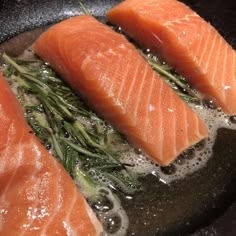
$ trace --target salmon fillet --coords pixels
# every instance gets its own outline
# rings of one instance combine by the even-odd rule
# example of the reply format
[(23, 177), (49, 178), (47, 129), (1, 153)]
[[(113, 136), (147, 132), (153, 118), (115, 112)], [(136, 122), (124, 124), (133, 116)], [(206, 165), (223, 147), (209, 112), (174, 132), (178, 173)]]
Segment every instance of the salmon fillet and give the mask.
[(234, 49), (223, 39), (216, 29), (204, 20), (187, 6), (180, 2), (175, 0), (126, 0), (109, 11), (107, 14), (109, 21), (121, 27), (123, 31), (132, 37), (142, 46), (149, 49), (153, 52), (160, 54), (164, 60), (170, 64), (192, 84), (192, 86), (211, 99), (228, 114), (232, 115), (236, 114), (236, 58)]
[(82, 236), (89, 235), (99, 235), (102, 230), (101, 226), (96, 217), (80, 193), (70, 177), (63, 168), (49, 153), (33, 134), (24, 119), (23, 112), (14, 95), (0, 73), (0, 85), (1, 89), (0, 98), (0, 165), (0, 235), (5, 236), (9, 235), (13, 236), (62, 235), (78, 235)]
[(171, 162), (184, 150), (207, 136), (207, 130), (204, 124), (198, 117), (151, 68), (139, 54), (131, 43), (129, 43), (125, 37), (115, 32), (107, 26), (99, 22), (92, 17), (87, 15), (83, 15), (66, 20), (53, 26), (46, 32), (42, 34), (33, 46), (34, 51), (44, 60), (48, 62), (75, 90), (80, 92), (83, 96), (92, 106), (95, 110), (107, 120), (113, 123), (115, 127), (126, 135), (129, 141), (139, 147), (156, 161), (162, 165), (167, 165)]

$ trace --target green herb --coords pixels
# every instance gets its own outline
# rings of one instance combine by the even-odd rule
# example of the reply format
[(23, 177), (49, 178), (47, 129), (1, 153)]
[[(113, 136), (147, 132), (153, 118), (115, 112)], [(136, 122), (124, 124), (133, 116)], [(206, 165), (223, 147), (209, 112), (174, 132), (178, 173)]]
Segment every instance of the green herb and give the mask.
[(5, 71), (5, 75), (10, 83), (16, 82), (17, 86), (17, 96), (25, 111), (25, 117), (27, 121), (36, 135), (41, 141), (63, 165), (67, 171), (79, 184), (90, 197), (94, 195), (96, 186), (108, 187), (128, 194), (132, 194), (136, 191), (141, 191), (141, 184), (138, 182), (137, 177), (132, 171), (132, 167), (120, 161), (120, 152), (115, 151), (111, 144), (113, 139), (125, 142), (122, 137), (115, 131), (103, 120), (99, 117), (80, 99), (76, 93), (71, 90), (69, 86), (62, 81), (51, 68), (40, 60), (30, 61), (16, 60), (4, 54), (3, 57), (7, 65)]
[(187, 102), (193, 102), (195, 103), (200, 101), (200, 98), (196, 95), (198, 94), (194, 93), (190, 86), (184, 78), (180, 76), (175, 72), (173, 68), (163, 63), (154, 56), (143, 53), (141, 50), (138, 50), (140, 53), (148, 63), (153, 69), (155, 71), (165, 80), (180, 97)]
[(91, 15), (91, 14), (87, 8), (82, 1), (79, 1), (80, 7), (82, 8), (82, 12), (85, 14)]

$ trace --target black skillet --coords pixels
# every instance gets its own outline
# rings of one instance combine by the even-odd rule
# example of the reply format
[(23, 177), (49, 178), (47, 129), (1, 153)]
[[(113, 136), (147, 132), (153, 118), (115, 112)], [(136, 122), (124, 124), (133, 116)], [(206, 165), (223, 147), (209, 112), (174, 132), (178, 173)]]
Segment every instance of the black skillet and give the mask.
[[(236, 131), (232, 131), (224, 129), (220, 129), (214, 146), (214, 152), (213, 156), (205, 167), (195, 173), (188, 176), (184, 179), (173, 183), (169, 186), (161, 183), (152, 176), (148, 176), (142, 180), (145, 187), (144, 193), (134, 196), (132, 201), (128, 200), (121, 195), (122, 203), (126, 210), (130, 220), (130, 227), (127, 235), (149, 236), (154, 235), (190, 235), (199, 236), (204, 235), (215, 236), (219, 235), (232, 236), (236, 235), (236, 161)], [(68, 17), (83, 13), (78, 0), (0, 0), (0, 52), (4, 50), (14, 55), (18, 54), (26, 47), (34, 41), (44, 28), (34, 31), (30, 30), (48, 25)], [(231, 45), (236, 49), (236, 0), (182, 0), (215, 26)], [(83, 2), (91, 13), (100, 19), (105, 20), (104, 16), (106, 11), (121, 0), (88, 0)], [(32, 31), (30, 33), (19, 34), (25, 31)], [(12, 39), (15, 35), (20, 35)]]

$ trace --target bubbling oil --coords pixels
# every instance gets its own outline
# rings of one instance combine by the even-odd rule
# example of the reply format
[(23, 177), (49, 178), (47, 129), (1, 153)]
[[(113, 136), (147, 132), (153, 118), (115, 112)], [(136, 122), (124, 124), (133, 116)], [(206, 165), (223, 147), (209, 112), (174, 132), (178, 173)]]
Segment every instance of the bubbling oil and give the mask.
[[(88, 197), (85, 193), (85, 195), (88, 200), (89, 204), (90, 205), (97, 216), (99, 220), (103, 226), (104, 231), (103, 236), (125, 236), (129, 226), (129, 220), (125, 210), (123, 208), (120, 201), (117, 196), (112, 193), (110, 189), (103, 187), (97, 187), (96, 190), (99, 197), (99, 198), (94, 201), (93, 196)], [(84, 193), (82, 188), (81, 190), (83, 194)]]
[(208, 161), (211, 157), (213, 152), (213, 148), (217, 134), (217, 130), (221, 128), (225, 128), (232, 129), (236, 130), (236, 117), (234, 116), (231, 117), (227, 115), (219, 109), (213, 109), (212, 101), (207, 102), (203, 100), (200, 105), (190, 104), (191, 108), (198, 114), (208, 127), (209, 136), (195, 145), (190, 147), (181, 154), (173, 163), (166, 167), (162, 167), (153, 161), (146, 155), (139, 150), (138, 151), (132, 148), (126, 153), (122, 156), (124, 162), (133, 165), (133, 170), (140, 174), (146, 175), (150, 173), (158, 177), (160, 181), (164, 183), (169, 184), (173, 181), (184, 178), (188, 175), (193, 173), (197, 171), (206, 165)]

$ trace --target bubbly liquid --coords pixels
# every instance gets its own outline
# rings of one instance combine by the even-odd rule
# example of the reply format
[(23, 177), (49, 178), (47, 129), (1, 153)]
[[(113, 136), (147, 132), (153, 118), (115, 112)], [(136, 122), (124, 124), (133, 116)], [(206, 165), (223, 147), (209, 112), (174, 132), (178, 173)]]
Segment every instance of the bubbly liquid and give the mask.
[(110, 206), (111, 206), (109, 210), (100, 210), (107, 206), (107, 203), (103, 204), (102, 202), (99, 208), (99, 203), (95, 203), (97, 204), (92, 206), (96, 213), (97, 211), (97, 215), (99, 219), (102, 223), (107, 235), (112, 236), (112, 235), (117, 236), (124, 236), (126, 233), (129, 225), (129, 221), (126, 213), (121, 204), (119, 200), (109, 189), (101, 188), (98, 190), (101, 191), (105, 193), (107, 199), (109, 203), (110, 200)]
[(201, 141), (197, 144), (191, 147), (182, 153), (173, 163), (166, 167), (161, 167), (157, 164), (153, 162), (150, 158), (139, 150), (136, 150), (132, 148), (128, 151), (122, 156), (124, 162), (135, 166), (133, 168), (137, 173), (146, 175), (150, 173), (158, 177), (160, 181), (167, 184), (171, 184), (171, 181), (186, 177), (187, 175), (192, 173), (198, 170), (207, 164), (207, 162), (212, 155), (213, 146), (217, 135), (217, 130), (220, 128), (225, 128), (232, 129), (236, 130), (236, 118), (227, 116), (227, 115), (218, 109), (212, 109), (207, 106), (202, 104), (198, 105), (191, 104), (192, 109), (199, 115), (208, 127), (209, 134), (208, 138)]
[[(208, 138), (201, 141), (183, 152), (173, 163), (166, 167), (162, 167), (154, 162), (140, 150), (129, 146), (128, 144), (123, 144), (121, 148), (126, 150), (121, 157), (123, 162), (133, 165), (133, 167), (128, 167), (138, 174), (143, 175), (152, 174), (158, 178), (162, 183), (170, 185), (172, 181), (187, 177), (187, 175), (191, 174), (197, 171), (201, 168), (205, 166), (212, 155), (213, 146), (217, 135), (217, 130), (220, 128), (236, 129), (236, 118), (228, 116), (220, 110), (209, 108), (209, 106), (203, 105), (193, 105), (192, 103), (191, 107), (202, 119), (208, 127), (209, 134)], [(109, 198), (114, 205), (114, 208), (106, 214), (102, 213), (99, 217), (103, 223), (105, 229), (114, 227), (115, 228), (119, 228), (114, 235), (125, 235), (128, 227), (128, 219), (125, 212), (122, 208), (119, 201), (110, 193)], [(117, 216), (120, 218), (117, 222), (113, 220)]]
[[(132, 168), (133, 172), (142, 175), (152, 174), (158, 178), (163, 183), (168, 185), (172, 182), (186, 177), (186, 176), (195, 172), (206, 165), (208, 161), (212, 156), (213, 148), (217, 134), (217, 130), (220, 128), (226, 128), (236, 130), (236, 116), (229, 117), (225, 113), (218, 109), (212, 109), (210, 100), (207, 104), (203, 101), (201, 105), (190, 104), (191, 108), (199, 115), (208, 127), (209, 134), (208, 138), (201, 141), (183, 152), (173, 163), (166, 167), (162, 167), (153, 161), (140, 150), (129, 146), (128, 144), (122, 144), (121, 149), (125, 150), (121, 158), (123, 162), (134, 166), (128, 168)], [(105, 226), (105, 229), (115, 227), (113, 228), (119, 227), (114, 235), (125, 235), (128, 227), (128, 219), (125, 212), (122, 208), (119, 201), (109, 192), (109, 198), (114, 205), (114, 208), (106, 214), (102, 213), (99, 217)], [(115, 211), (115, 216), (118, 214), (120, 221), (116, 222), (114, 221), (112, 216)], [(113, 223), (117, 226), (112, 225)]]

